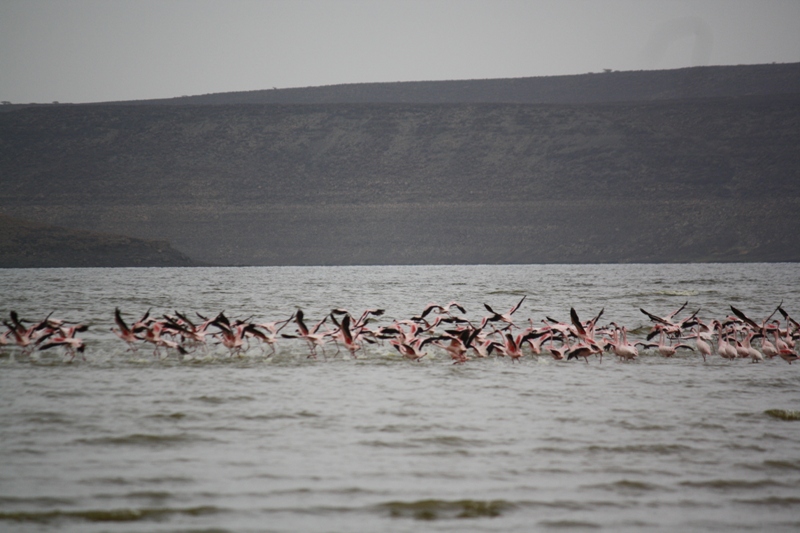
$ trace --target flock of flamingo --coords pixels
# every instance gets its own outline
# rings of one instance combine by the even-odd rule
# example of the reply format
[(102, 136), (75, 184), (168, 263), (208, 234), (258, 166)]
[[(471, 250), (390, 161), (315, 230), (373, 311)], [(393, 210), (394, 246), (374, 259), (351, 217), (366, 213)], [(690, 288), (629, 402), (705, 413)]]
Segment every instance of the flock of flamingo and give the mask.
[[(633, 361), (639, 356), (639, 350), (655, 352), (666, 358), (674, 356), (679, 349), (698, 353), (705, 360), (715, 354), (727, 360), (748, 359), (755, 363), (778, 356), (790, 364), (799, 358), (794, 346), (800, 335), (800, 325), (779, 305), (771, 315), (758, 323), (731, 305), (731, 315), (705, 322), (698, 316), (699, 310), (679, 318), (689, 303), (662, 317), (640, 309), (653, 323), (644, 340), (630, 343), (627, 328), (612, 322), (600, 326), (601, 311), (589, 321), (581, 321), (575, 309), (570, 309), (570, 322), (563, 322), (547, 317), (536, 324), (531, 318), (516, 324), (514, 316), (524, 301), (524, 297), (506, 313), (497, 313), (487, 304), (483, 304), (489, 314), (474, 322), (464, 318), (466, 311), (457, 301), (442, 305), (431, 303), (418, 315), (382, 326), (369, 325), (384, 314), (384, 309), (367, 309), (357, 318), (344, 309), (334, 309), (309, 328), (303, 311), (299, 309), (282, 321), (259, 323), (250, 318), (231, 320), (222, 312), (211, 318), (200, 315), (194, 320), (179, 312), (157, 318), (147, 312), (135, 322), (127, 323), (118, 307), (113, 315), (117, 326), (111, 330), (135, 353), (145, 344), (153, 348), (153, 356), (160, 358), (173, 353), (182, 358), (199, 352), (208, 355), (212, 344), (223, 345), (230, 357), (241, 357), (256, 345), (267, 358), (275, 354), (277, 343), (296, 339), (306, 344), (309, 358), (334, 357), (344, 351), (354, 358), (366, 356), (367, 346), (387, 343), (405, 359), (418, 362), (430, 354), (434, 348), (447, 354), (454, 364), (464, 364), (472, 358), (507, 357), (512, 361), (539, 355), (565, 361), (595, 358), (601, 363), (604, 353), (611, 353), (621, 361)], [(38, 321), (24, 320), (14, 311), (10, 311), (10, 320), (2, 320), (7, 330), (0, 335), (0, 346), (15, 346), (27, 356), (35, 350), (62, 349), (70, 362), (79, 354), (84, 359), (85, 341), (76, 335), (88, 331), (87, 325), (68, 323), (48, 316)], [(783, 319), (773, 319), (778, 312)]]

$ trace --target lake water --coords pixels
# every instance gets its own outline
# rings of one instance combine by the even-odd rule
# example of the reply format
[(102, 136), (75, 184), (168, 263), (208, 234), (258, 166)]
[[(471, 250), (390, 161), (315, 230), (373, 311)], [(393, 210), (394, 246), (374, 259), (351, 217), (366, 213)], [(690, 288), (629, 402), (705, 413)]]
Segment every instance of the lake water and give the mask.
[(668, 360), (649, 352), (633, 362), (557, 362), (546, 356), (525, 356), (518, 365), (505, 358), (476, 359), (457, 366), (437, 348), (418, 364), (401, 358), (389, 345), (371, 346), (356, 360), (341, 355), (309, 360), (306, 345), (284, 338), (271, 358), (257, 348), (233, 359), (220, 347), (201, 357), (153, 357), (150, 349), (132, 353), (110, 331), (116, 306), (130, 322), (151, 307), (154, 314), (181, 312), (275, 321), (302, 307), (311, 324), (338, 306), (357, 314), (366, 308), (385, 307), (381, 325), (419, 313), (428, 302), (460, 301), (471, 318), (485, 317), (484, 302), (503, 312), (528, 295), (515, 317), (518, 323), (551, 317), (568, 322), (571, 306), (586, 320), (605, 308), (601, 323), (614, 322), (642, 332), (650, 323), (638, 308), (667, 315), (685, 302), (705, 320), (727, 316), (731, 304), (761, 321), (782, 301), (787, 312), (800, 316), (800, 264), (713, 264), (709, 265), (573, 265), (140, 269), (42, 269), (0, 270), (0, 311), (6, 319), (12, 309), (31, 321), (47, 315), (88, 324), (86, 354), (69, 365), (56, 349), (24, 356), (17, 348), (0, 347), (0, 443), (0, 530), (26, 531), (557, 531), (600, 528), (617, 531), (797, 531), (800, 525), (800, 422), (770, 417), (765, 410), (800, 410), (800, 363), (789, 365), (777, 358), (758, 364), (712, 356), (706, 363), (689, 351)]

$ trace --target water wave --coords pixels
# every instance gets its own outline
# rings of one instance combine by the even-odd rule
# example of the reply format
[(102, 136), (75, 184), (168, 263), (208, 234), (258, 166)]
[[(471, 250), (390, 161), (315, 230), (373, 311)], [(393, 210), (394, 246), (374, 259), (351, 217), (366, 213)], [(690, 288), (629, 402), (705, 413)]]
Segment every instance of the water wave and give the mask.
[(768, 497), (759, 498), (739, 499), (734, 500), (735, 503), (739, 503), (747, 505), (762, 506), (791, 507), (797, 507), (800, 503), (800, 497), (788, 497), (770, 496)]
[(407, 440), (393, 441), (389, 441), (377, 439), (377, 440), (360, 441), (359, 444), (364, 446), (378, 448), (397, 448), (401, 449), (410, 448), (418, 448), (421, 446), (419, 444), (411, 442)]
[(83, 479), (79, 483), (91, 485), (101, 485), (124, 486), (137, 485), (137, 486), (153, 484), (155, 485), (172, 484), (176, 483), (181, 484), (191, 483), (194, 478), (179, 476), (173, 476), (167, 475), (162, 477), (151, 477), (147, 478), (133, 477), (96, 477)]
[(0, 511), (0, 521), (21, 522), (30, 522), (46, 524), (60, 521), (65, 519), (72, 520), (79, 520), (89, 522), (131, 522), (161, 520), (178, 515), (196, 517), (222, 513), (227, 511), (211, 506), (201, 506), (186, 508), (156, 508), (122, 509), (64, 510), (40, 511)]
[(591, 489), (608, 490), (624, 494), (639, 493), (654, 491), (659, 491), (670, 490), (663, 486), (642, 481), (623, 479), (610, 483), (604, 483), (585, 486), (581, 488)]
[(767, 478), (757, 480), (735, 479), (716, 479), (697, 481), (686, 481), (680, 482), (680, 485), (688, 487), (712, 489), (724, 491), (733, 490), (749, 490), (778, 487), (786, 487), (785, 483), (775, 480)]
[(800, 470), (800, 460), (767, 460), (762, 462), (761, 464), (763, 468), (776, 469), (781, 471), (790, 470)]
[(637, 444), (635, 445), (611, 446), (590, 445), (586, 449), (588, 452), (593, 453), (604, 452), (622, 454), (645, 454), (668, 455), (696, 451), (691, 447), (679, 444)]
[(699, 293), (699, 291), (693, 290), (664, 290), (660, 291), (655, 291), (654, 294), (667, 296), (682, 296), (686, 297), (697, 296)]
[(37, 412), (31, 413), (26, 416), (27, 421), (32, 423), (51, 424), (71, 424), (75, 422), (74, 418), (63, 413), (48, 411), (41, 412)]
[(75, 502), (72, 498), (57, 497), (35, 496), (29, 497), (0, 495), (0, 505), (7, 506), (7, 505), (20, 506), (48, 506), (46, 507), (71, 505)]
[(173, 413), (160, 413), (149, 415), (148, 414), (147, 418), (155, 419), (174, 420), (181, 420), (189, 416), (185, 413), (179, 412)]
[(201, 438), (195, 435), (186, 433), (170, 434), (144, 434), (139, 433), (121, 436), (88, 438), (77, 439), (75, 442), (81, 444), (103, 446), (135, 446), (158, 447), (169, 446), (200, 441), (211, 441), (216, 440), (206, 437)]
[(263, 420), (267, 421), (272, 420), (295, 419), (319, 418), (319, 414), (304, 410), (292, 413), (277, 412), (275, 413), (250, 414), (246, 414), (241, 417), (246, 420)]
[(413, 518), (419, 520), (431, 520), (461, 518), (474, 518), (497, 517), (516, 507), (513, 503), (503, 500), (491, 500), (487, 501), (466, 499), (453, 501), (432, 499), (407, 502), (399, 501), (388, 502), (377, 505), (378, 509), (386, 510), (392, 518)]
[(674, 429), (674, 426), (670, 425), (654, 424), (641, 423), (637, 424), (626, 420), (616, 421), (611, 423), (625, 429), (636, 431), (669, 431)]
[(504, 290), (500, 290), (488, 291), (486, 294), (490, 296), (496, 295), (513, 296), (518, 297), (525, 296), (530, 293), (528, 290), (520, 289), (515, 290), (513, 289), (508, 289)]
[(767, 448), (754, 444), (734, 442), (724, 443), (722, 447), (729, 449), (738, 451), (753, 452), (763, 452), (767, 451)]
[(539, 522), (538, 525), (544, 528), (555, 529), (565, 529), (569, 530), (584, 529), (598, 529), (602, 528), (602, 525), (595, 522), (576, 520), (563, 519), (565, 520), (544, 520)]
[(481, 447), (490, 444), (486, 441), (478, 439), (470, 439), (452, 435), (440, 435), (423, 438), (412, 439), (424, 446), (431, 445), (448, 447), (461, 448)]
[(210, 404), (217, 405), (223, 404), (228, 402), (243, 401), (251, 401), (256, 399), (250, 396), (237, 396), (225, 398), (215, 396), (203, 395), (196, 397), (192, 398), (192, 400), (198, 401)]

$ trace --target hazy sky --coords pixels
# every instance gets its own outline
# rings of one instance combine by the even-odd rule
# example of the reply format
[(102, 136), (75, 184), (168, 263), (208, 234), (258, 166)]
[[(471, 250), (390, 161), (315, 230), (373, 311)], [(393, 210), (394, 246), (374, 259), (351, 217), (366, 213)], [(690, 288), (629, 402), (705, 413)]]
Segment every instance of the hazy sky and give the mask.
[(747, 64), (800, 61), (800, 0), (238, 0), (0, 0), (0, 99), (15, 102), (80, 102), (155, 98), (232, 91), (368, 82), (522, 77), (597, 72), (605, 68), (617, 70), (667, 69), (698, 65)]

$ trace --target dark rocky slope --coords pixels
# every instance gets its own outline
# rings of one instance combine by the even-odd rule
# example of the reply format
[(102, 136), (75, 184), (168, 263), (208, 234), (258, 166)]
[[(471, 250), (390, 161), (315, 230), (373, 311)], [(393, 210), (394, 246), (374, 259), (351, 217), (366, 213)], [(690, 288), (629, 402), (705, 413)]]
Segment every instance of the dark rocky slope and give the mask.
[(167, 241), (196, 260), (216, 264), (368, 264), (713, 261), (798, 261), (800, 257), (800, 95), (797, 84), (782, 86), (783, 94), (584, 104), (402, 104), (95, 105), (30, 107), (0, 114), (0, 212), (49, 224)]
[(152, 241), (111, 234), (74, 230), (28, 222), (0, 215), (0, 268), (59, 267), (127, 267), (150, 266), (197, 266), (198, 264), (174, 249), (165, 241)]

